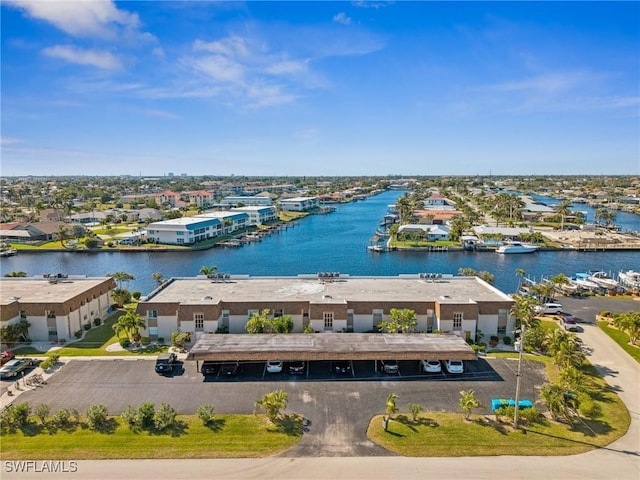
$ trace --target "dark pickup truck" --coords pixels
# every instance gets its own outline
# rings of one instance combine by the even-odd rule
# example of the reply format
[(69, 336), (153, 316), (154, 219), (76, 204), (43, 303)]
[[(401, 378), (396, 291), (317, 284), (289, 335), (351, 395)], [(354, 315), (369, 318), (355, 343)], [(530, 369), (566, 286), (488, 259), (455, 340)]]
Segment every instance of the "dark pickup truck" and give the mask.
[(177, 361), (177, 355), (174, 353), (168, 353), (164, 354), (160, 354), (157, 358), (155, 367), (155, 371), (159, 374), (165, 375), (171, 373), (174, 365)]
[(301, 361), (294, 361), (289, 364), (289, 373), (292, 374), (297, 374), (299, 375), (304, 374), (305, 370), (305, 362)]

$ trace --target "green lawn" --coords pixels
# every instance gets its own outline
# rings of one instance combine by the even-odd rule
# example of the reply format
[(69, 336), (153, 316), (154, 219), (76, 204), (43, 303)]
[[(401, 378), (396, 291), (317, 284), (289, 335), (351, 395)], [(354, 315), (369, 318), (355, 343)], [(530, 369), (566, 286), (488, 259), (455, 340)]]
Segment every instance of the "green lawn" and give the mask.
[(626, 333), (614, 328), (610, 328), (608, 321), (598, 321), (596, 324), (624, 350), (633, 358), (640, 364), (640, 347), (631, 346), (629, 337)]
[(178, 415), (179, 427), (167, 434), (143, 431), (138, 433), (133, 432), (116, 417), (113, 421), (112, 433), (100, 433), (90, 430), (83, 425), (68, 429), (49, 430), (35, 421), (23, 429), (13, 433), (4, 434), (2, 440), (2, 459), (43, 459), (47, 458), (80, 460), (85, 459), (156, 458), (242, 458), (271, 456), (289, 448), (299, 441), (302, 434), (301, 417), (289, 415), (279, 428), (270, 423), (264, 415), (216, 415), (211, 426), (204, 426), (197, 417)]
[[(119, 356), (142, 355), (156, 355), (167, 350), (167, 346), (149, 345), (140, 350), (134, 351), (108, 351), (107, 347), (119, 341), (113, 330), (112, 326), (125, 311), (119, 310), (105, 320), (103, 324), (88, 331), (83, 339), (69, 344), (67, 346), (54, 350), (59, 356)], [(36, 355), (44, 353), (39, 351), (32, 347), (24, 347), (15, 350), (17, 355)]]

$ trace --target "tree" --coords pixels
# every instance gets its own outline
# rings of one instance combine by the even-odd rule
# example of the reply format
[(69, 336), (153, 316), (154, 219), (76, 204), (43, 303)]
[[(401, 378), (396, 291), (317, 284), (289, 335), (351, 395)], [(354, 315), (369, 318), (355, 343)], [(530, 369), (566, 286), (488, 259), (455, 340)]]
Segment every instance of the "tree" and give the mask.
[(275, 424), (277, 421), (281, 411), (286, 408), (288, 401), (288, 394), (282, 390), (277, 390), (266, 394), (255, 402), (255, 407), (258, 408), (258, 407), (262, 408), (270, 421)]
[(211, 404), (204, 404), (206, 405), (201, 405), (197, 407), (196, 414), (201, 421), (202, 421), (205, 426), (211, 423), (213, 419), (214, 413), (214, 406)]
[(106, 275), (113, 278), (116, 280), (119, 289), (122, 289), (122, 285), (123, 283), (127, 283), (130, 281), (135, 280), (134, 276), (126, 272), (117, 272), (113, 273), (110, 273)]
[(213, 265), (209, 266), (202, 266), (199, 271), (200, 274), (205, 275), (210, 275), (215, 273), (217, 269), (217, 266)]
[(162, 285), (165, 281), (161, 272), (156, 272), (151, 275), (153, 280), (155, 281), (157, 286), (158, 286)]
[[(398, 395), (394, 393), (390, 393), (386, 400), (385, 408), (385, 412), (389, 420), (393, 419), (393, 415), (398, 411), (398, 408), (396, 402)], [(385, 430), (386, 432), (386, 427)]]
[(582, 340), (574, 334), (569, 334), (561, 329), (555, 329), (547, 334), (547, 349), (549, 353), (554, 359), (554, 363), (562, 368), (566, 368), (571, 366), (575, 367), (579, 367), (583, 364), (585, 357), (582, 347)]
[(21, 278), (27, 277), (27, 273), (23, 271), (17, 271), (13, 270), (9, 273), (4, 275), (4, 277), (15, 278)]
[(422, 405), (415, 403), (410, 403), (409, 405), (408, 403), (408, 408), (411, 414), (413, 423), (414, 422), (418, 421), (417, 420), (418, 415), (424, 410), (422, 406)]
[(558, 384), (545, 384), (541, 390), (541, 395), (545, 402), (547, 408), (554, 418), (561, 418), (565, 419), (571, 423), (570, 402), (571, 397), (567, 396), (567, 390)]
[(168, 403), (162, 402), (158, 408), (155, 412), (153, 417), (156, 430), (160, 431), (164, 431), (171, 428), (175, 426), (176, 423), (177, 411), (170, 405)]
[(175, 348), (183, 349), (187, 343), (191, 342), (191, 336), (190, 332), (186, 332), (174, 331), (171, 335), (171, 342), (172, 346), (177, 347)]
[(515, 274), (518, 280), (518, 285), (516, 289), (516, 293), (520, 291), (520, 289), (522, 282), (526, 274), (525, 270), (521, 268), (516, 269), (516, 270)]
[(264, 309), (258, 313), (254, 313), (247, 323), (245, 327), (246, 332), (250, 334), (269, 333), (288, 333), (292, 331), (293, 327), (293, 319), (288, 315), (277, 317), (269, 317), (270, 311), (269, 309)]
[(62, 224), (58, 226), (58, 230), (55, 234), (56, 239), (60, 242), (61, 246), (66, 249), (67, 247), (65, 243), (65, 242), (69, 237), (69, 231), (66, 225)]
[(127, 310), (125, 314), (121, 315), (116, 323), (112, 327), (119, 339), (121, 333), (124, 333), (129, 340), (133, 342), (136, 342), (140, 340), (140, 329), (145, 328), (146, 324), (143, 318), (135, 312), (131, 310)]
[(46, 425), (47, 419), (50, 413), (50, 407), (46, 404), (38, 404), (40, 405), (36, 406), (33, 413), (40, 421), (42, 425)]
[(623, 331), (629, 335), (631, 342), (634, 346), (640, 337), (640, 312), (626, 312), (624, 313), (616, 313), (613, 317), (613, 325), (617, 328)]
[(131, 299), (131, 293), (127, 289), (117, 288), (112, 291), (112, 297), (117, 306), (121, 307), (128, 303)]
[(460, 406), (464, 413), (465, 420), (468, 420), (474, 408), (483, 408), (483, 405), (475, 395), (474, 390), (469, 390), (467, 391), (460, 391), (461, 398), (459, 402)]
[(139, 428), (148, 430), (152, 429), (155, 425), (154, 421), (155, 411), (155, 407), (154, 403), (150, 402), (144, 402), (137, 408), (135, 424)]
[(571, 202), (568, 200), (563, 200), (556, 208), (556, 213), (560, 215), (561, 217), (561, 230), (564, 230), (564, 223), (567, 215), (568, 216), (571, 212), (570, 208)]
[(108, 418), (108, 414), (107, 407), (102, 404), (94, 404), (89, 407), (86, 412), (87, 423), (90, 429), (95, 430), (100, 430), (106, 423)]

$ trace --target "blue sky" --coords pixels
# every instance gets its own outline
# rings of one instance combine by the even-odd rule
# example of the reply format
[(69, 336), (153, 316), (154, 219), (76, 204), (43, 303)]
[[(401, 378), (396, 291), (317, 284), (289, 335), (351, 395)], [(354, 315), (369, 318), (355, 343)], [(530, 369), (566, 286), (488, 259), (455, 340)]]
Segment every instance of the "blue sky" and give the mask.
[(640, 174), (640, 2), (231, 2), (54, 2), (39, 0), (2, 0), (1, 145), (3, 175), (161, 175), (169, 173), (196, 175), (421, 175)]

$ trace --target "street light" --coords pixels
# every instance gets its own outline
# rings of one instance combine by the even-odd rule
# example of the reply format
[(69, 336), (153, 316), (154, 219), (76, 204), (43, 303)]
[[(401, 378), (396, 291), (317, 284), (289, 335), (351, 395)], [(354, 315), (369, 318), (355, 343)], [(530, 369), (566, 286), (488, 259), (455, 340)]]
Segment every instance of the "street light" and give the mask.
[(515, 333), (521, 333), (518, 342), (518, 349), (519, 353), (518, 360), (518, 364), (516, 376), (516, 389), (515, 396), (514, 419), (514, 428), (518, 428), (519, 399), (519, 398), (521, 371), (523, 352), (523, 341), (525, 328), (525, 324), (523, 322), (521, 325), (521, 329), (516, 330)]

